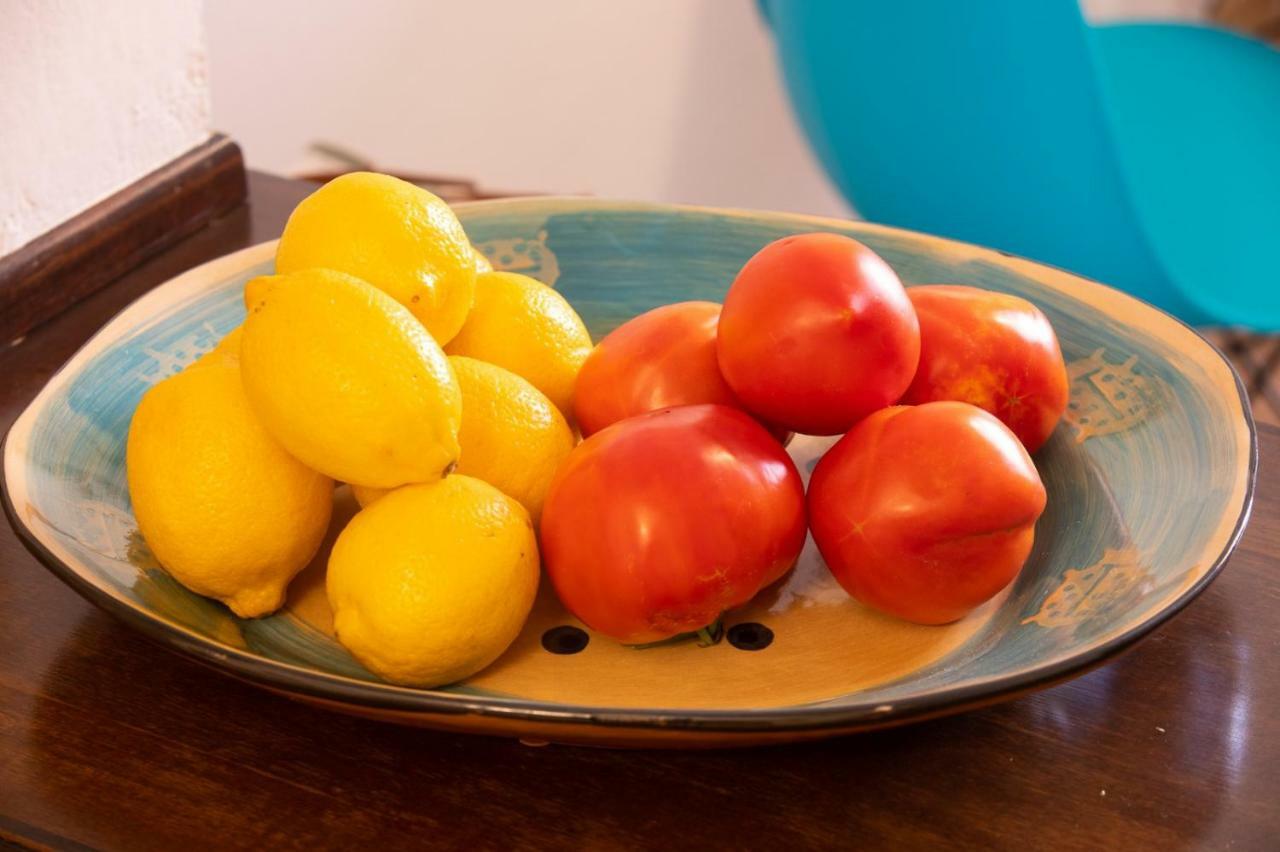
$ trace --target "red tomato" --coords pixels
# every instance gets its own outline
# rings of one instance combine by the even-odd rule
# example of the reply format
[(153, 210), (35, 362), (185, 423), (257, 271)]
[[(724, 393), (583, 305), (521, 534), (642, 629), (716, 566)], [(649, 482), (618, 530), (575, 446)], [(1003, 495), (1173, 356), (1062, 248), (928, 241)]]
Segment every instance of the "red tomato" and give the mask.
[(909, 385), (917, 365), (920, 342), (916, 315), (896, 274), (877, 254), (857, 241), (836, 234), (816, 233), (783, 238), (766, 246), (743, 267), (727, 294), (718, 329), (718, 360), (726, 381), (749, 410), (764, 420), (802, 433), (825, 435), (843, 433), (862, 417), (897, 401)]
[(740, 410), (718, 405), (695, 405), (650, 412), (615, 423), (583, 441), (564, 462), (551, 484), (541, 519), (542, 556), (546, 571), (566, 608), (593, 629), (629, 644), (655, 641), (706, 627), (725, 611), (745, 604), (762, 588), (785, 574), (796, 561), (806, 536), (803, 484), (791, 458), (761, 425)]
[(593, 350), (580, 370), (575, 389), (574, 414), (584, 437), (620, 420), (656, 409), (692, 404), (711, 403), (742, 407), (721, 374), (716, 358), (716, 335), (721, 306), (712, 302), (692, 301), (663, 306), (637, 316), (612, 331)]
[(816, 542), (833, 575), (852, 596), (877, 609), (917, 623), (940, 624), (954, 621), (999, 592), (1015, 578), (1032, 548), (1035, 523), (1045, 508), (1046, 492), (1027, 452), (1010, 430), (991, 414), (963, 402), (939, 402), (883, 409), (862, 421), (830, 449), (813, 471), (808, 497), (811, 528)]
[(995, 415), (1015, 433), (1029, 452), (1035, 452), (1049, 437), (1067, 407), (1069, 390), (1065, 365), (1054, 330), (1046, 316), (1033, 304), (1018, 297), (965, 286), (933, 285), (910, 288), (908, 294), (919, 318), (921, 338), (920, 362), (914, 380), (901, 401), (912, 404), (943, 400), (966, 401)]

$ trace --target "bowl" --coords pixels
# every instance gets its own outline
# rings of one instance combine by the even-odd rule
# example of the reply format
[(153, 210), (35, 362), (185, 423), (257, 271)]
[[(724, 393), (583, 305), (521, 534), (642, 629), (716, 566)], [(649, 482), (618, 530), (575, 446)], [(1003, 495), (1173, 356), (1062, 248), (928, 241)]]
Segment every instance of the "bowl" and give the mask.
[[(88, 600), (161, 643), (235, 677), (327, 708), (416, 725), (550, 741), (632, 746), (729, 746), (812, 738), (913, 721), (1012, 697), (1079, 674), (1131, 645), (1190, 602), (1222, 568), (1248, 517), (1257, 459), (1254, 429), (1243, 387), (1228, 362), (1193, 330), (1154, 308), (1095, 282), (996, 251), (875, 225), (794, 215), (580, 199), (535, 198), (459, 205), (467, 233), (497, 268), (524, 272), (558, 288), (581, 313), (596, 339), (637, 313), (675, 300), (721, 299), (738, 268), (765, 243), (788, 234), (827, 230), (858, 238), (884, 256), (907, 284), (963, 283), (1021, 295), (1044, 309), (1058, 332), (1072, 384), (1066, 419), (1035, 458), (1049, 495), (1029, 562), (1009, 589), (959, 622), (943, 627), (918, 626), (881, 615), (851, 600), (831, 578), (810, 540), (794, 572), (742, 609), (726, 614), (726, 640), (707, 647), (686, 641), (635, 650), (593, 633), (565, 612), (545, 583), (523, 634), (495, 664), (465, 682), (432, 691), (388, 685), (369, 673), (334, 640), (322, 583), (327, 547), (293, 583), (283, 611), (248, 621), (178, 585), (158, 566), (137, 531), (125, 485), (125, 440), (132, 412), (145, 389), (197, 358), (243, 319), (242, 287), (249, 278), (272, 270), (274, 244), (258, 245), (208, 263), (155, 288), (114, 318), (57, 373), (13, 425), (3, 444), (4, 507), (18, 535), (43, 564)], [(805, 478), (832, 439), (799, 436), (789, 447)], [(335, 496), (339, 521), (356, 510), (342, 487)]]

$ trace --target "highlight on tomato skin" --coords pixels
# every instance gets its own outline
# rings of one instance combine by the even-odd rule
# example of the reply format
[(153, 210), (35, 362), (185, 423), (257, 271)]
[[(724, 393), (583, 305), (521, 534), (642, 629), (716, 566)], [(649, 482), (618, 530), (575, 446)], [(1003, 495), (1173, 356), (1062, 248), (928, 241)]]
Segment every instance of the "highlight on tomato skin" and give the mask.
[(756, 420), (734, 407), (708, 404), (663, 409), (618, 421), (584, 440), (568, 457), (550, 486), (540, 522), (542, 554), (547, 575), (565, 607), (594, 630), (628, 644), (644, 644), (705, 628), (727, 610), (744, 605), (764, 587), (781, 578), (795, 564), (805, 540), (807, 527), (802, 480), (793, 462), (782, 447)]
[(943, 400), (966, 401), (995, 415), (1010, 428), (1032, 454), (1048, 440), (1066, 409), (1070, 389), (1065, 364), (1054, 329), (1045, 314), (1031, 302), (1012, 295), (961, 285), (925, 285), (907, 289), (920, 323), (921, 346), (919, 364), (914, 379), (901, 401), (912, 404)]
[(808, 494), (810, 525), (815, 541), (832, 574), (852, 597), (885, 613), (924, 625), (954, 622), (999, 593), (1015, 579), (1032, 549), (1035, 524), (1046, 506), (1046, 492), (1029, 454), (1013, 433), (993, 415), (965, 402), (944, 401), (886, 408), (864, 419), (829, 450), (813, 471)]
[(911, 383), (919, 358), (920, 334), (914, 308), (894, 270), (870, 248), (850, 238), (832, 233), (810, 233), (783, 238), (767, 245), (743, 266), (726, 295), (718, 330), (717, 355), (725, 380), (749, 411), (761, 419), (802, 434), (837, 435), (870, 413), (897, 402)]

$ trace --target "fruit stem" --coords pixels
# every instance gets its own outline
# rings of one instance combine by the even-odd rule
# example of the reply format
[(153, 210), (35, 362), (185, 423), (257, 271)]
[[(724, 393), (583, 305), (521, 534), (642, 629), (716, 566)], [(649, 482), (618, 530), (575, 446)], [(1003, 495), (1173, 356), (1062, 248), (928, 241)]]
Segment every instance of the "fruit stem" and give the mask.
[(700, 639), (698, 643), (700, 647), (709, 647), (719, 643), (722, 639), (724, 635), (722, 621), (718, 618), (710, 624), (699, 629), (695, 634)]
[(678, 634), (674, 636), (652, 642), (627, 645), (632, 650), (642, 650), (675, 644), (697, 638), (699, 647), (708, 647), (719, 643), (724, 635), (723, 626), (719, 618), (696, 631)]

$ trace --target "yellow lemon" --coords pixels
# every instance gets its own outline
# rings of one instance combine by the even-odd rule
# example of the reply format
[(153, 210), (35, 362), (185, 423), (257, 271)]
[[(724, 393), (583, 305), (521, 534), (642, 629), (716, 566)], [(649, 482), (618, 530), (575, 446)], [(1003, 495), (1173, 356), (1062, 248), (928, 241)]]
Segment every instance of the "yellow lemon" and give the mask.
[(485, 255), (477, 249), (473, 247), (474, 257), (474, 267), (477, 275), (493, 271), (493, 267)]
[(139, 530), (159, 563), (176, 579), (194, 592), (224, 601), (238, 616), (251, 617), (269, 614), (282, 604), (288, 581), (312, 559), (326, 531), (332, 504), (333, 481), (296, 461), (266, 431), (251, 411), (235, 364), (212, 364), (168, 378), (145, 393), (133, 417), (128, 435), (126, 463), (129, 491)]
[(360, 511), (338, 537), (329, 559), (326, 586), (338, 640), (367, 668), (389, 681), (410, 686), (431, 687), (462, 680), (489, 665), (511, 644), (522, 628), (533, 603), (539, 580), (539, 561), (532, 523), (524, 507), (488, 484), (466, 476), (452, 475), (432, 483), (412, 485), (394, 490)]
[(459, 452), (457, 434), (462, 412), (458, 385), (439, 346), (405, 308), (381, 291), (347, 274), (330, 270), (316, 269), (255, 279), (246, 286), (249, 309), (241, 342), (241, 365), (247, 397), (266, 428), (294, 457), (340, 481), (385, 488), (439, 478), (456, 463)]
[(411, 183), (383, 174), (356, 172), (336, 177), (302, 201), (290, 215), (277, 248), (276, 272), (285, 273), (317, 267), (347, 272), (386, 292), (410, 310), (440, 344), (456, 335), (473, 303), (476, 255), (452, 209), (437, 196)]
[(236, 327), (221, 339), (213, 349), (203, 355), (190, 365), (188, 369), (227, 363), (239, 364), (240, 342), (243, 331), (243, 324)]
[[(575, 438), (563, 415), (544, 395), (524, 379), (495, 365), (462, 356), (450, 356), (449, 361), (462, 392), (463, 412), (459, 433), (460, 457), (456, 472), (483, 480), (521, 503), (536, 523), (539, 519), (546, 494), (556, 470), (574, 447)], [(360, 506), (367, 506), (386, 491), (354, 486), (354, 495)]]
[(368, 506), (376, 500), (385, 495), (390, 493), (391, 489), (387, 489), (356, 485), (350, 485), (351, 491), (358, 505), (363, 508)]
[(576, 377), (592, 346), (589, 334), (581, 319), (565, 299), (553, 289), (530, 277), (508, 272), (492, 272), (478, 275), (475, 304), (463, 328), (446, 348), (447, 354), (466, 356), (498, 365), (526, 379), (551, 400), (563, 412), (569, 414)]

